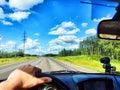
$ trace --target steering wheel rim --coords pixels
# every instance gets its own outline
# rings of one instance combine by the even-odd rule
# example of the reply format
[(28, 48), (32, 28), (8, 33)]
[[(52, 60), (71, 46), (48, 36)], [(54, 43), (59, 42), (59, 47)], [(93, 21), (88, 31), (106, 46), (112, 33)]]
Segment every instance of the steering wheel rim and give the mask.
[[(52, 82), (46, 84), (42, 84), (34, 87), (28, 90), (52, 90), (50, 89), (44, 89), (44, 87), (48, 85), (50, 86), (54, 86), (58, 89), (56, 90), (69, 90), (69, 86), (68, 88), (64, 83), (54, 76), (50, 74), (44, 73), (39, 73), (35, 76), (39, 78), (42, 77), (48, 77), (52, 78)], [(41, 87), (43, 89), (38, 89)]]

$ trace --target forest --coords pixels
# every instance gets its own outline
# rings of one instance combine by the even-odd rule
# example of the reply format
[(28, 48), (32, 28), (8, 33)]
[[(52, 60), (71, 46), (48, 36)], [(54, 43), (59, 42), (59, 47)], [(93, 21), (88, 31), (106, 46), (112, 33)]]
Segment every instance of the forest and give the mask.
[(59, 52), (59, 56), (69, 56), (84, 55), (91, 55), (91, 56), (95, 55), (99, 57), (100, 56), (106, 56), (112, 58), (110, 59), (115, 59), (119, 60), (120, 58), (120, 41), (116, 40), (108, 40), (100, 39), (95, 35), (93, 36), (88, 37), (79, 43), (79, 48), (77, 49), (72, 50), (68, 50), (64, 49)]

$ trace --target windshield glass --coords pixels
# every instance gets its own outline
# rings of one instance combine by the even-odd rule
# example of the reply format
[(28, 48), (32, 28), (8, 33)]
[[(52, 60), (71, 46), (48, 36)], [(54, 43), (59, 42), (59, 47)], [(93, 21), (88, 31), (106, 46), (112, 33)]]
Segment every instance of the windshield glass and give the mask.
[[(100, 64), (99, 59), (104, 56), (109, 56), (112, 60), (116, 60), (117, 63), (113, 62), (115, 66), (119, 66), (118, 62), (120, 58), (119, 55), (120, 51), (117, 47), (115, 52), (114, 48), (111, 42), (106, 41), (98, 39), (96, 35), (97, 31), (97, 26), (100, 21), (104, 19), (111, 19), (114, 15), (116, 11), (115, 8), (118, 4), (117, 2), (111, 2), (99, 0), (43, 0), (1, 0), (0, 3), (0, 72), (2, 77), (6, 76), (13, 70), (19, 66), (23, 64), (28, 64), (28, 63), (43, 69), (43, 72), (49, 71), (68, 70), (80, 71), (79, 66), (85, 71), (92, 72), (104, 72), (104, 69), (102, 69), (102, 64)], [(75, 65), (74, 69), (69, 67), (73, 67), (71, 66)], [(110, 44), (110, 46), (106, 45)]]

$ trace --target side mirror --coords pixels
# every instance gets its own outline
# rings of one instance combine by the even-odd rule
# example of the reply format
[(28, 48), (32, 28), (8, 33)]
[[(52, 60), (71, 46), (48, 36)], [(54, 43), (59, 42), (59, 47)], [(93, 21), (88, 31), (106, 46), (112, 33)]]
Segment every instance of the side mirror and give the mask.
[(120, 21), (110, 20), (104, 20), (100, 22), (98, 26), (98, 33), (97, 33), (99, 38), (106, 39), (110, 39), (115, 40), (120, 39)]

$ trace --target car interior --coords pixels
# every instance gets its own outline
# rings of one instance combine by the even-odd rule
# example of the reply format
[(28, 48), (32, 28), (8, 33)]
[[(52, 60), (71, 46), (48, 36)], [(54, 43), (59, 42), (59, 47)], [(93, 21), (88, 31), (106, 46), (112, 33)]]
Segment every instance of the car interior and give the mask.
[[(120, 90), (120, 72), (118, 71), (116, 71), (116, 66), (112, 65), (109, 57), (102, 57), (104, 58), (100, 58), (100, 62), (101, 66), (104, 70), (104, 72), (102, 73), (88, 73), (77, 71), (66, 71), (68, 70), (63, 71), (59, 71), (47, 72), (39, 73), (35, 76), (38, 77), (50, 77), (54, 80), (50, 83), (42, 84), (43, 85), (38, 85), (34, 87), (29, 89), (30, 90)], [(109, 19), (100, 21), (97, 27), (97, 37), (101, 38), (99, 39), (114, 40), (120, 40), (120, 4), (117, 4), (119, 5), (115, 8), (116, 12), (114, 15), (112, 19)], [(89, 4), (94, 4), (96, 3), (92, 3), (82, 0), (82, 1), (78, 3), (82, 3), (86, 5)], [(119, 0), (107, 0), (110, 2), (119, 2)], [(0, 82), (4, 81), (4, 79), (2, 80), (0, 80)], [(100, 5), (102, 4), (98, 4), (96, 5)], [(94, 0), (90, 0), (92, 1)]]

